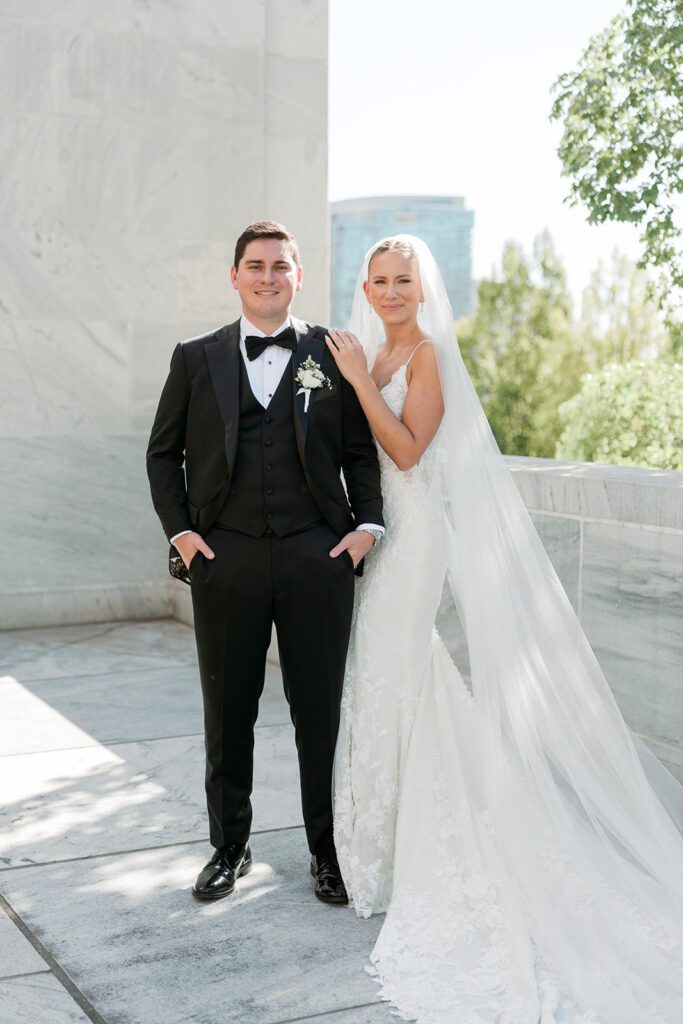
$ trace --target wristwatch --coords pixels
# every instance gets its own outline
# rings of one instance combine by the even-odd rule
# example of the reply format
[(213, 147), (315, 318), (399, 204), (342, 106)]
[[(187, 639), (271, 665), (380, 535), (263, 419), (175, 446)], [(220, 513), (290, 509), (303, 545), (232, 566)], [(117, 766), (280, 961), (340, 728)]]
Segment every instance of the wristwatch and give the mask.
[(370, 534), (374, 539), (374, 546), (376, 546), (380, 541), (383, 535), (382, 531), (368, 527), (361, 527), (359, 532), (366, 532)]

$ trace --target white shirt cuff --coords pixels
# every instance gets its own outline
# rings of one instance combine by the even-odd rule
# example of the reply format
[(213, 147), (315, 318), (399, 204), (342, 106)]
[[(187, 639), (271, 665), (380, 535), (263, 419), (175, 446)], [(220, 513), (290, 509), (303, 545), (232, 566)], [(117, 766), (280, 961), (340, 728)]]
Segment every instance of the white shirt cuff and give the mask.
[(190, 530), (186, 530), (178, 533), (172, 537), (170, 539), (170, 544), (174, 544), (177, 538), (190, 533), (194, 531)]
[(354, 527), (356, 531), (357, 530), (362, 530), (368, 528), (379, 531), (383, 536), (385, 532), (385, 528), (377, 524), (371, 523), (364, 523)]

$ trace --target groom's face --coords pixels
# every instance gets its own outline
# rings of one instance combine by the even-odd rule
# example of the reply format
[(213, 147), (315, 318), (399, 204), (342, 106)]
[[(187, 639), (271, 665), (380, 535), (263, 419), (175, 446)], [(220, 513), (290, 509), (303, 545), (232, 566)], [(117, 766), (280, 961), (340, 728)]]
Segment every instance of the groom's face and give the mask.
[(231, 267), (231, 280), (240, 297), (245, 316), (258, 326), (260, 321), (275, 328), (287, 317), (295, 293), (301, 289), (303, 277), (302, 268), (297, 266), (287, 242), (270, 238), (254, 239), (248, 243), (238, 266)]

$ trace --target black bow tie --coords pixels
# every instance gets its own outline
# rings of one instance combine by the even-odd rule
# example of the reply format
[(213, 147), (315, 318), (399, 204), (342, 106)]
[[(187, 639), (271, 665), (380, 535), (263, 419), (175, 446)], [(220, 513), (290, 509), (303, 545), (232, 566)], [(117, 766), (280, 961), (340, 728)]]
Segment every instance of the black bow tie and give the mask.
[(248, 359), (252, 361), (262, 354), (270, 345), (276, 345), (296, 351), (297, 345), (297, 339), (294, 327), (290, 326), (274, 336), (261, 337), (255, 336), (246, 336), (244, 340)]

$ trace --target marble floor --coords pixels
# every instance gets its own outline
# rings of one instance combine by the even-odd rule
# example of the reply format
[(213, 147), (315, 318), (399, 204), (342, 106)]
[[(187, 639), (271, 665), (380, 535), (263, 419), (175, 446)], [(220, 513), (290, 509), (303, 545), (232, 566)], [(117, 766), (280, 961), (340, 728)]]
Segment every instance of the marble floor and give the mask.
[(326, 907), (314, 899), (301, 817), (293, 733), (277, 669), (270, 665), (256, 735), (253, 850), (256, 867), (230, 898), (206, 906), (191, 899), (190, 886), (210, 851), (206, 835), (200, 698), (192, 631), (169, 619), (0, 632), (0, 1024), (157, 1024), (290, 1024), (312, 1020), (324, 1024), (387, 1024), (395, 1020), (364, 968), (382, 920), (361, 921), (347, 908)]

